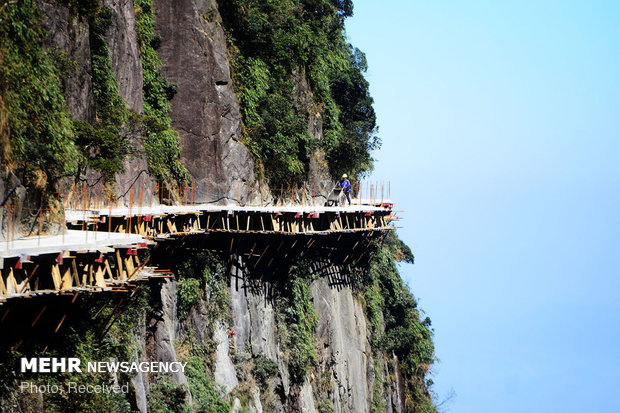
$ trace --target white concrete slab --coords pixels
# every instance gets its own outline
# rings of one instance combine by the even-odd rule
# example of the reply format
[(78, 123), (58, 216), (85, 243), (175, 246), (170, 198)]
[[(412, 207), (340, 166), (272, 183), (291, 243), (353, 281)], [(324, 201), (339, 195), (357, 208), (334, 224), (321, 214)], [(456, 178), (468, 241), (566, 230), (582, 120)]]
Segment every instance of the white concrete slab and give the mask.
[[(267, 213), (287, 212), (290, 213), (306, 213), (315, 212), (320, 213), (335, 212), (346, 213), (364, 212), (387, 211), (383, 207), (365, 204), (365, 200), (352, 200), (352, 206), (335, 206), (329, 207), (321, 205), (311, 206), (313, 205), (269, 206), (265, 207), (247, 206), (203, 204), (198, 205), (172, 206), (159, 205), (150, 207), (146, 206), (139, 207), (135, 206), (131, 208), (125, 207), (79, 210), (67, 210), (65, 213), (65, 218), (67, 222), (74, 222), (86, 220), (90, 216), (116, 216), (155, 215), (198, 213), (202, 211), (260, 212)], [(391, 203), (391, 200), (384, 200), (384, 203)]]
[(0, 258), (15, 257), (26, 255), (34, 256), (43, 254), (58, 253), (65, 251), (99, 250), (108, 247), (124, 245), (132, 245), (146, 241), (142, 236), (134, 234), (99, 232), (71, 230), (67, 230), (65, 235), (27, 237), (8, 242), (0, 242)]

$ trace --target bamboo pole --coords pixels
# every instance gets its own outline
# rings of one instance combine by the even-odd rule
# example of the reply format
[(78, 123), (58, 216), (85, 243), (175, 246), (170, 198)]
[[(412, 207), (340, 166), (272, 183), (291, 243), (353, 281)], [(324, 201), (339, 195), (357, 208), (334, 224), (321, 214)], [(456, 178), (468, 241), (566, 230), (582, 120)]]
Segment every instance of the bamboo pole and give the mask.
[(42, 215), (43, 211), (42, 206), (43, 202), (41, 197), (40, 203), (40, 207), (38, 219), (39, 223), (38, 224), (38, 239), (37, 246), (40, 247), (41, 234), (42, 226)]
[(10, 247), (11, 233), (12, 228), (11, 225), (11, 217), (12, 219), (11, 212), (11, 206), (10, 202), (7, 206), (7, 249), (8, 251)]
[(112, 216), (112, 209), (113, 195), (114, 194), (110, 193), (109, 211), (108, 220), (108, 238), (110, 238), (111, 234)]

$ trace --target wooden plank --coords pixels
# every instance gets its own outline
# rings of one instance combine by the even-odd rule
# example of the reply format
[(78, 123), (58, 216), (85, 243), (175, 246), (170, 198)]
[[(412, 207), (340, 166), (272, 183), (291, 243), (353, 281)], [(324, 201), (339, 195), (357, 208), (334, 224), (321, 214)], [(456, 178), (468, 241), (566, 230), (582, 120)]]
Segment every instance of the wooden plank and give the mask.
[[(99, 264), (95, 273), (95, 285), (98, 287), (102, 287), (102, 288), (106, 286), (104, 275), (105, 274), (103, 268), (104, 266), (101, 264)], [(109, 264), (106, 259), (105, 263), (108, 268), (109, 268)]]
[(59, 267), (58, 264), (53, 264), (52, 267), (52, 279), (56, 290), (59, 290), (62, 284)]
[(112, 271), (108, 260), (104, 258), (105, 267), (105, 271), (104, 276), (107, 272), (109, 279), (114, 279)]
[(128, 257), (124, 257), (124, 259), (125, 267), (126, 271), (123, 271), (123, 274), (121, 280), (127, 280), (129, 275), (134, 273), (133, 257), (131, 256), (126, 256)]
[(26, 289), (32, 290), (30, 283), (32, 279), (37, 271), (40, 265), (38, 263), (31, 272), (21, 289), (20, 293), (22, 293), (26, 291)]
[(122, 261), (120, 254), (120, 249), (116, 249), (115, 254), (116, 257), (117, 279), (122, 280), (124, 271)]
[(4, 271), (0, 271), (0, 295), (3, 296), (7, 296), (7, 291), (2, 272)]
[(7, 277), (6, 286), (7, 293), (8, 295), (13, 294), (17, 292), (17, 282), (14, 275), (14, 271), (13, 267), (9, 267), (9, 272)]
[(77, 269), (76, 259), (72, 259), (71, 262), (72, 265), (71, 266), (73, 278), (74, 285), (78, 286), (81, 285), (78, 268)]
[(73, 286), (73, 278), (71, 269), (69, 265), (66, 265), (66, 266), (62, 274), (62, 278), (61, 290), (67, 290), (72, 288)]

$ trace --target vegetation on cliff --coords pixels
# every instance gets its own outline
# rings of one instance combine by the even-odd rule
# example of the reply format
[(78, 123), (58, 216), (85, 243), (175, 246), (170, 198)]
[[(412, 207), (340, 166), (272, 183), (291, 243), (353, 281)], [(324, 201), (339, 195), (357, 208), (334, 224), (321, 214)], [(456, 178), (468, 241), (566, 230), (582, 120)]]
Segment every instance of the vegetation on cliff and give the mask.
[(42, 189), (52, 189), (58, 179), (69, 174), (79, 176), (87, 169), (99, 171), (106, 182), (113, 182), (116, 173), (122, 171), (125, 158), (135, 150), (130, 144), (130, 138), (141, 136), (150, 173), (158, 179), (182, 181), (187, 180), (187, 172), (180, 160), (180, 144), (177, 132), (170, 128), (169, 103), (175, 89), (159, 72), (161, 64), (154, 49), (158, 39), (153, 33), (152, 0), (136, 0), (137, 32), (140, 44), (144, 78), (144, 115), (128, 109), (119, 92), (118, 82), (114, 75), (108, 47), (105, 37), (113, 17), (111, 9), (95, 0), (83, 1), (70, 0), (58, 1), (68, 6), (72, 14), (86, 19), (89, 27), (90, 59), (95, 115), (94, 119), (72, 120), (66, 107), (62, 78), (71, 76), (83, 62), (72, 61), (68, 53), (55, 49), (44, 48), (46, 34), (41, 24), (41, 14), (34, 1), (26, 0), (3, 5), (0, 11), (0, 127), (0, 157), (4, 172), (14, 172), (25, 185), (33, 185)]
[[(391, 231), (385, 238), (383, 243), (379, 248), (362, 283), (361, 291), (373, 337), (371, 343), (377, 358), (382, 359), (386, 353), (398, 356), (400, 370), (406, 387), (405, 401), (408, 411), (428, 413), (436, 411), (429, 389), (433, 381), (425, 377), (435, 360), (434, 347), (432, 340), (431, 320), (427, 317), (423, 317), (415, 299), (399, 274), (396, 262), (414, 263), (413, 252)], [(380, 384), (376, 390), (376, 397), (383, 392)], [(375, 403), (381, 403), (381, 398), (374, 397)], [(376, 411), (382, 411), (381, 406), (376, 406)]]
[[(274, 188), (303, 180), (307, 174), (309, 158), (317, 147), (325, 152), (332, 176), (345, 172), (354, 177), (371, 170), (373, 163), (371, 151), (380, 145), (376, 134), (376, 119), (367, 83), (363, 76), (366, 66), (364, 54), (346, 42), (344, 31), (344, 18), (352, 15), (352, 1), (316, 0), (234, 0), (218, 2), (224, 25), (228, 32), (234, 83), (240, 102), (244, 125), (245, 140), (254, 156), (264, 167), (265, 174)], [(309, 118), (322, 122), (322, 138), (318, 141), (310, 137), (308, 130)]]
[(78, 157), (78, 152), (74, 144), (72, 122), (66, 109), (58, 67), (52, 55), (43, 47), (44, 31), (40, 24), (40, 13), (31, 0), (24, 0), (8, 6), (4, 5), (0, 11), (0, 157), (3, 173), (10, 171), (14, 173), (25, 183), (42, 188), (54, 183), (59, 177), (75, 170)]

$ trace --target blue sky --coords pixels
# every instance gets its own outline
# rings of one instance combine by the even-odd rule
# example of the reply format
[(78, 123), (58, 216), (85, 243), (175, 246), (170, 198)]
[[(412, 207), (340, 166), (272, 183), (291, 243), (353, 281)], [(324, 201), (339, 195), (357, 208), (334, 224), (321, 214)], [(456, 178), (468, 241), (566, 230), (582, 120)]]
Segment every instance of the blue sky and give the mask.
[(346, 23), (350, 41), (367, 54), (371, 88), (383, 143), (373, 180), (390, 180), (396, 208), (405, 210), (400, 236), (413, 248), (417, 264), (400, 268), (404, 277), (434, 325), (437, 358), (433, 380), (440, 401), (453, 389), (457, 396), (447, 405), (450, 412), (551, 412), (620, 411), (620, 3), (609, 1), (465, 1), (435, 0), (383, 1), (355, 0), (355, 15)]

